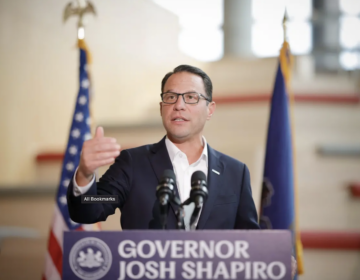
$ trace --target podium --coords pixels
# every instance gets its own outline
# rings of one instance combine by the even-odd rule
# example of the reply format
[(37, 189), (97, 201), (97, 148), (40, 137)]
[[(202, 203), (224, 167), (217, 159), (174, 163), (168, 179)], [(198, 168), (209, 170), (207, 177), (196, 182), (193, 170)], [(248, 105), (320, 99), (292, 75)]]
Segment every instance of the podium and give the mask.
[(99, 279), (114, 279), (118, 280), (131, 279), (244, 279), (248, 280), (257, 279), (272, 279), (291, 280), (291, 257), (292, 251), (291, 232), (284, 230), (205, 230), (201, 231), (145, 230), (126, 230), (117, 232), (113, 231), (91, 232), (65, 232), (63, 247), (63, 279), (69, 280), (76, 279), (92, 280)]

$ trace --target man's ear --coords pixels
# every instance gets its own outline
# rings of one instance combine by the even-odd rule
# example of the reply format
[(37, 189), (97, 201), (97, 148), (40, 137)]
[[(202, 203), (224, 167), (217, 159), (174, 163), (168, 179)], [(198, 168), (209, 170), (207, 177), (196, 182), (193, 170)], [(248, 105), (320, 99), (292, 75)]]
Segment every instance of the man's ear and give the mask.
[(159, 102), (160, 108), (160, 116), (162, 116), (162, 102)]
[(212, 115), (214, 114), (216, 107), (216, 103), (213, 101), (209, 103), (208, 108), (208, 113), (207, 120), (210, 120)]

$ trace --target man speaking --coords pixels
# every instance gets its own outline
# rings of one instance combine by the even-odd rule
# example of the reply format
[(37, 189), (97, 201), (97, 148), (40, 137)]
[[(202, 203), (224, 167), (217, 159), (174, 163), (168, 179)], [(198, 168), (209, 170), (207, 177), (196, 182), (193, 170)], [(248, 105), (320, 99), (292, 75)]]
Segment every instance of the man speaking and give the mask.
[[(208, 75), (198, 68), (186, 65), (180, 65), (164, 77), (161, 84), (161, 92), (160, 112), (166, 135), (160, 142), (131, 149), (120, 151), (120, 146), (114, 138), (105, 137), (103, 128), (98, 127), (94, 138), (84, 142), (79, 166), (68, 188), (68, 206), (71, 219), (79, 223), (93, 223), (106, 220), (108, 216), (114, 213), (118, 206), (121, 211), (121, 225), (123, 229), (162, 229), (160, 206), (156, 196), (156, 188), (165, 170), (173, 170), (176, 175), (175, 194), (183, 203), (189, 196), (191, 176), (195, 171), (202, 171), (207, 177), (208, 196), (202, 208), (196, 225), (196, 229), (258, 229), (257, 215), (251, 192), (249, 171), (245, 164), (213, 149), (207, 144), (203, 131), (206, 121), (210, 120), (215, 111), (216, 105), (212, 100), (212, 83)], [(102, 203), (86, 204), (81, 202), (81, 194), (92, 195), (114, 195), (118, 197), (118, 203)], [(176, 208), (172, 203), (168, 209), (166, 225), (168, 229), (175, 229), (177, 225)], [(97, 168), (108, 164), (112, 164), (97, 183), (94, 174)]]

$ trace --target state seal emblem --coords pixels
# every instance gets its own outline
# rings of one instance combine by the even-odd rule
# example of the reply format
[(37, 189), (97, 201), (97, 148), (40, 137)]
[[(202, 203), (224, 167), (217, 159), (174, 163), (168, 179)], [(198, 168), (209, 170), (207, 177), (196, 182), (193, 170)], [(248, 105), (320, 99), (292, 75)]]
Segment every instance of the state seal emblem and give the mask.
[(112, 256), (111, 252), (109, 248), (105, 242), (97, 238), (92, 237), (88, 237), (80, 240), (74, 244), (70, 252), (69, 257), (69, 263), (71, 268), (75, 275), (84, 280), (94, 280), (99, 279), (106, 275), (110, 268), (112, 263)]

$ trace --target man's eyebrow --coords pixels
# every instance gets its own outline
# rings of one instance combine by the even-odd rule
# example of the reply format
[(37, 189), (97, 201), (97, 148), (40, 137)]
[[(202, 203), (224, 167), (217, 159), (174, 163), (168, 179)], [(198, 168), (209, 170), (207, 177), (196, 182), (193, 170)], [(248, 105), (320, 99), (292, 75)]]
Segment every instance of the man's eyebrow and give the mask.
[(173, 93), (178, 94), (193, 93), (197, 93), (199, 92), (193, 91), (189, 91), (182, 93), (177, 93), (171, 90), (169, 90), (163, 93)]

